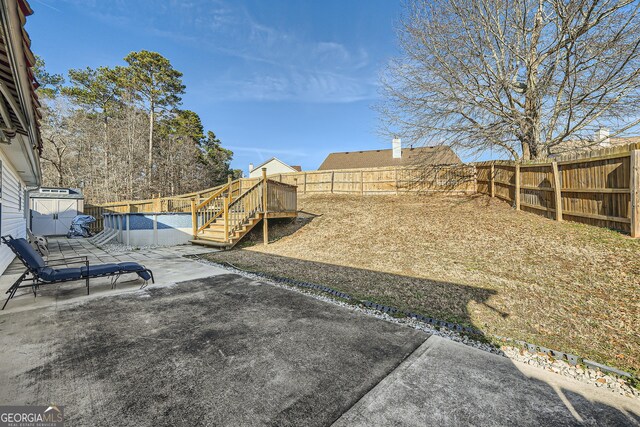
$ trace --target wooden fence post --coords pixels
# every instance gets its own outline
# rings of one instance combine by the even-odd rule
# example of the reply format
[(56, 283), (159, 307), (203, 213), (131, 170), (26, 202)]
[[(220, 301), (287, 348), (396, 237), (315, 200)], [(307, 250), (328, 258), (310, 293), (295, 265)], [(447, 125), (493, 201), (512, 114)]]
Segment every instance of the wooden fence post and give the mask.
[(631, 207), (630, 217), (631, 221), (630, 226), (630, 233), (631, 237), (636, 238), (640, 237), (640, 150), (636, 149), (631, 151), (630, 158), (630, 194), (631, 198), (630, 209)]
[(473, 193), (471, 194), (477, 194), (478, 192), (478, 170), (476, 165), (474, 163), (472, 166), (473, 184)]
[(561, 221), (563, 220), (562, 201), (561, 186), (559, 173), (558, 166), (557, 162), (553, 161), (551, 165), (552, 167), (554, 191), (555, 200), (556, 220)]
[(263, 201), (262, 199), (263, 205), (263, 244), (266, 245), (268, 244), (268, 223), (267, 214), (268, 206), (267, 199), (268, 195), (267, 188), (267, 181), (266, 168), (262, 168), (262, 174), (263, 186), (262, 190), (263, 194)]
[(516, 210), (520, 210), (520, 165), (516, 163), (515, 168), (515, 206)]
[(307, 190), (307, 174), (305, 171), (303, 178), (304, 176), (304, 181), (303, 194), (306, 194)]
[(192, 228), (192, 232), (194, 239), (196, 238), (198, 225), (197, 225), (196, 204), (196, 199), (191, 199)]
[(495, 171), (495, 167), (493, 163), (490, 166), (490, 197), (495, 197), (495, 181), (494, 177)]
[(361, 169), (360, 173), (361, 189), (360, 194), (363, 195), (364, 195), (364, 177), (363, 172)]
[(398, 170), (399, 169), (395, 168), (395, 179), (396, 195), (400, 194), (399, 193), (398, 186)]
[(331, 188), (330, 192), (333, 193), (334, 191), (334, 176), (335, 172), (333, 170), (331, 173)]

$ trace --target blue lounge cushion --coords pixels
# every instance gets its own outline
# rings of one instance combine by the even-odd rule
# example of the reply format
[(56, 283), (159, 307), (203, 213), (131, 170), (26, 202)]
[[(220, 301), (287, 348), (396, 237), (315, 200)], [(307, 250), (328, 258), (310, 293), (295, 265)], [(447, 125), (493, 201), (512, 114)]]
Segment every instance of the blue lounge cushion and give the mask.
[(80, 268), (70, 268), (54, 269), (50, 267), (45, 267), (39, 270), (38, 275), (42, 280), (47, 281), (56, 281), (76, 279), (80, 279), (84, 277), (82, 272)]
[(147, 271), (140, 271), (136, 273), (138, 274), (138, 276), (144, 280), (147, 281), (151, 279), (151, 276), (149, 272)]
[(81, 267), (81, 271), (83, 276), (87, 276), (92, 277), (111, 274), (116, 273), (122, 269), (116, 264), (109, 264), (89, 265), (89, 267), (85, 266)]
[(138, 263), (134, 262), (123, 262), (118, 264), (118, 265), (123, 272), (136, 272), (140, 271), (145, 270), (145, 267)]
[(117, 264), (121, 267), (120, 268), (123, 273), (130, 272), (136, 272), (140, 278), (146, 281), (151, 279), (151, 276), (144, 266), (138, 263), (134, 262), (125, 262)]
[(45, 262), (43, 259), (24, 238), (20, 238), (16, 239), (8, 240), (7, 244), (12, 248), (24, 259), (28, 266), (31, 270), (36, 271), (41, 268), (45, 267)]

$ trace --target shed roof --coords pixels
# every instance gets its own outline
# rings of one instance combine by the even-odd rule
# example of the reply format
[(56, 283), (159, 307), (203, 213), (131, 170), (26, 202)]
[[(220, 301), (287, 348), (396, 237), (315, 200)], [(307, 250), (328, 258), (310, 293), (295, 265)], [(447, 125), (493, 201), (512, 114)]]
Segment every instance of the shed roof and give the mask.
[(403, 148), (401, 152), (401, 158), (393, 158), (392, 149), (373, 150), (363, 151), (330, 153), (321, 165), (318, 170), (351, 169), (396, 166), (407, 166), (417, 164), (426, 164), (430, 165), (445, 164), (458, 164), (462, 161), (449, 146), (441, 145), (427, 147)]
[(84, 197), (80, 189), (70, 188), (47, 187), (43, 187), (36, 190), (29, 191), (29, 198), (63, 199), (83, 199)]

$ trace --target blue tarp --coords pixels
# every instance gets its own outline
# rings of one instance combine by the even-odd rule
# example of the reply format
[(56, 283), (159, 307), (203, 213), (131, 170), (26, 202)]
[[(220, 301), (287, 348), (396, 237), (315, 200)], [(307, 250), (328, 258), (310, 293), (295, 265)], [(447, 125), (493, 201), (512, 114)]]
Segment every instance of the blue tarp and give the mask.
[(67, 233), (67, 237), (71, 238), (76, 237), (90, 237), (91, 233), (89, 229), (91, 223), (95, 222), (96, 220), (93, 216), (87, 215), (77, 215), (72, 221), (69, 232)]

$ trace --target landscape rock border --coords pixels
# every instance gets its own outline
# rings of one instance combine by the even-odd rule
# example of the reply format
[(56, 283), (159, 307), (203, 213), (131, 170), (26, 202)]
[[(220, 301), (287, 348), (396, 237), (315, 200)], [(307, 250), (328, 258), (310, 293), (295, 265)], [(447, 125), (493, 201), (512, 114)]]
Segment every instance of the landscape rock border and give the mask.
[[(266, 281), (273, 285), (303, 293), (320, 300), (345, 307), (387, 321), (408, 326), (426, 333), (443, 337), (485, 351), (502, 356), (592, 385), (632, 398), (640, 399), (640, 391), (631, 385), (637, 380), (628, 373), (572, 355), (525, 342), (504, 337), (491, 337), (505, 343), (499, 347), (493, 344), (476, 339), (472, 336), (485, 337), (486, 335), (480, 331), (460, 325), (404, 311), (372, 302), (354, 299), (349, 295), (326, 286), (284, 278), (264, 273), (244, 270), (229, 263), (218, 263), (194, 255), (189, 257), (201, 262), (218, 267), (254, 280)], [(319, 293), (330, 294), (328, 296)]]

